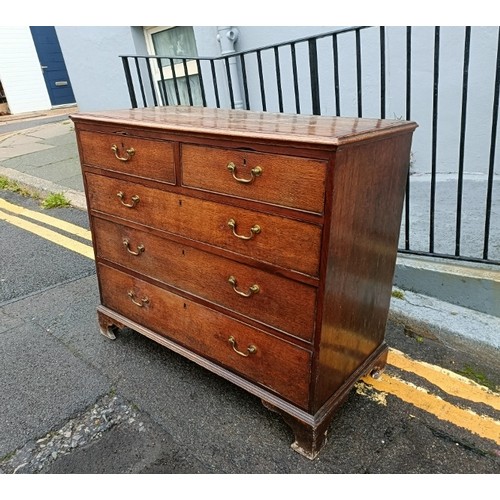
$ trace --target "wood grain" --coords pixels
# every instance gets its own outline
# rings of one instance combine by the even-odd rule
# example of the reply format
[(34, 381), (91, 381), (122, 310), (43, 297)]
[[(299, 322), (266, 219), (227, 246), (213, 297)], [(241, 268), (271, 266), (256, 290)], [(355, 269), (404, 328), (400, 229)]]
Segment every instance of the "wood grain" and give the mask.
[[(148, 188), (139, 184), (92, 174), (86, 174), (89, 205), (90, 209), (119, 216), (132, 221), (213, 245), (280, 266), (293, 269), (314, 276), (318, 274), (321, 231), (321, 227), (290, 219), (193, 198), (162, 190)], [(262, 231), (250, 240), (242, 240), (235, 236), (228, 224), (229, 219), (234, 219), (237, 223), (235, 230), (239, 235), (250, 236), (252, 226), (258, 225)], [(130, 204), (133, 196), (139, 196), (140, 200), (134, 208), (124, 207), (117, 196), (118, 191), (124, 193), (124, 201)]]
[[(142, 231), (94, 217), (94, 237), (98, 259), (104, 259), (181, 290), (224, 307), (230, 312), (235, 312), (259, 322), (308, 341), (312, 340), (314, 329), (314, 314), (316, 298), (316, 288), (225, 258)], [(248, 293), (248, 287), (258, 283), (259, 292), (248, 297), (243, 297), (236, 294), (227, 279), (233, 275), (237, 280), (237, 288)], [(130, 249), (139, 255), (129, 253), (123, 243), (124, 239), (130, 242)], [(145, 248), (141, 253), (136, 248), (141, 245)]]
[[(175, 184), (174, 143), (167, 141), (160, 141), (146, 140), (132, 136), (127, 136), (81, 131), (79, 137), (83, 154), (82, 163), (90, 165), (96, 165), (110, 170), (124, 173), (128, 175), (153, 179), (159, 181)], [(126, 161), (119, 161), (111, 149), (113, 145), (118, 147), (118, 156), (128, 159)], [(132, 155), (125, 153), (130, 147), (135, 151)]]
[[(182, 345), (215, 361), (222, 365), (248, 377), (257, 383), (280, 394), (287, 399), (302, 407), (307, 407), (310, 375), (310, 352), (277, 338), (247, 326), (215, 311), (104, 265), (98, 264), (98, 274), (103, 292), (103, 305), (160, 334), (174, 340)], [(244, 353), (250, 345), (256, 346), (256, 352), (246, 357), (236, 354), (228, 340), (232, 335), (236, 341), (236, 347)], [(127, 294), (132, 290), (138, 303), (147, 297), (148, 303), (141, 308), (133, 303)]]
[[(226, 149), (185, 144), (181, 148), (182, 184), (189, 187), (193, 187), (230, 195), (323, 214), (326, 171), (326, 162), (284, 155), (256, 153), (234, 149)], [(226, 166), (232, 162), (236, 168), (235, 175), (239, 178), (253, 181), (250, 183), (239, 183)], [(257, 166), (263, 172), (258, 176), (252, 176), (251, 170)]]

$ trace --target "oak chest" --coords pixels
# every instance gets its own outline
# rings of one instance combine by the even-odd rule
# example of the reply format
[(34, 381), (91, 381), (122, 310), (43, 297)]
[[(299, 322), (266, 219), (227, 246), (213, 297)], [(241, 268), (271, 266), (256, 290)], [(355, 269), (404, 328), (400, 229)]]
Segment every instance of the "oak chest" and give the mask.
[(305, 116), (176, 106), (73, 115), (82, 167), (95, 253), (101, 301), (97, 309), (101, 333), (114, 339), (117, 329), (127, 326), (199, 364), (259, 397), (266, 406), (282, 414), (295, 433), (294, 449), (313, 459), (324, 444), (332, 415), (360, 377), (385, 367), (387, 352), (384, 336), (390, 299), (414, 122)]

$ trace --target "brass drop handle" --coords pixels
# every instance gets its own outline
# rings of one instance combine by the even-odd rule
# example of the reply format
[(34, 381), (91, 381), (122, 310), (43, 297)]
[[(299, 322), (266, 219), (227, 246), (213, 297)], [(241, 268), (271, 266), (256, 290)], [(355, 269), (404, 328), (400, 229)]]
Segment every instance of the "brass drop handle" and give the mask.
[(128, 290), (128, 295), (133, 303), (139, 307), (143, 307), (145, 305), (149, 304), (149, 298), (147, 297), (142, 297), (144, 298), (140, 299), (140, 302), (135, 300), (135, 295), (133, 291), (131, 289), (129, 292)]
[(121, 161), (126, 162), (130, 160), (135, 153), (135, 152), (134, 148), (129, 148), (125, 151), (127, 156), (125, 157), (121, 157), (118, 152), (118, 148), (119, 149), (117, 145), (113, 144), (110, 149), (114, 152), (116, 158)]
[(236, 233), (236, 222), (234, 219), (230, 219), (227, 224), (232, 229), (233, 235), (240, 239), (244, 240), (248, 240), (252, 239), (255, 235), (260, 233), (262, 228), (258, 225), (255, 225), (249, 229), (251, 233), (250, 236), (246, 236), (240, 235)]
[(228, 340), (229, 343), (237, 354), (244, 357), (247, 357), (252, 354), (256, 353), (257, 349), (255, 345), (249, 345), (247, 348), (247, 352), (242, 352), (237, 349), (237, 344), (235, 338), (231, 335)]
[(123, 240), (123, 244), (126, 249), (128, 252), (129, 253), (135, 256), (137, 256), (141, 254), (141, 253), (145, 251), (145, 249), (144, 245), (141, 244), (137, 246), (137, 251), (134, 251), (130, 249), (130, 243), (128, 239), (124, 238)]
[(250, 172), (251, 176), (249, 179), (241, 178), (237, 177), (236, 174), (236, 166), (233, 162), (229, 162), (227, 166), (227, 169), (231, 172), (233, 177), (237, 182), (247, 184), (252, 183), (255, 179), (257, 177), (261, 175), (262, 175), (262, 168), (259, 166), (252, 168)]
[(232, 286), (234, 292), (241, 296), (246, 298), (250, 297), (255, 294), (257, 294), (260, 290), (260, 289), (259, 285), (255, 284), (249, 287), (249, 291), (247, 292), (243, 292), (237, 289), (237, 281), (235, 277), (231, 275), (228, 279), (228, 281)]
[(119, 198), (122, 205), (128, 208), (132, 208), (135, 207), (140, 200), (139, 196), (137, 195), (132, 196), (131, 199), (132, 203), (126, 203), (123, 201), (125, 196), (125, 194), (121, 191), (117, 193), (117, 197)]

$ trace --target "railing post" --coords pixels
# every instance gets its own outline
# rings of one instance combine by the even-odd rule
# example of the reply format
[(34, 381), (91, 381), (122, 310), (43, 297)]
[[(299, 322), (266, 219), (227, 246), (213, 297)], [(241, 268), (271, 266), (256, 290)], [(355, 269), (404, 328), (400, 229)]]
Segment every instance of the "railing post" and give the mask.
[(309, 66), (310, 72), (311, 90), (312, 112), (313, 115), (321, 115), (320, 95), (319, 84), (318, 60), (316, 39), (310, 39), (309, 42)]
[(136, 108), (138, 107), (134, 89), (128, 58), (127, 56), (121, 56), (123, 65), (128, 89), (131, 102), (131, 107)]
[[(229, 26), (219, 26), (218, 29), (217, 39), (221, 46), (221, 53), (223, 56), (227, 56), (236, 52), (234, 46), (239, 36), (239, 32), (236, 28)], [(227, 59), (229, 66), (230, 80), (229, 85), (231, 85), (230, 94), (232, 89), (232, 94), (234, 101), (234, 107), (237, 109), (241, 109), (244, 107), (242, 98), (241, 87), (236, 58), (229, 58)]]

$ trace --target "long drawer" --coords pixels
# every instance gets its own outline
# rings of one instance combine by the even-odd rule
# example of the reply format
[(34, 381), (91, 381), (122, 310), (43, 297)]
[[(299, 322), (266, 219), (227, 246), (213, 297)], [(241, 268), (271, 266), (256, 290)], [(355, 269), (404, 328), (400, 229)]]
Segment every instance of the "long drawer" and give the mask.
[(115, 171), (135, 176), (147, 178), (171, 184), (175, 184), (174, 142), (144, 139), (131, 136), (127, 136), (81, 131), (79, 135), (82, 153), (82, 162), (89, 165), (103, 167)]
[(277, 154), (257, 153), (233, 149), (225, 149), (187, 144), (183, 144), (181, 150), (182, 180), (183, 185), (254, 200), (261, 201), (317, 213), (323, 213), (326, 175), (326, 162), (324, 161)]
[(303, 408), (307, 408), (311, 365), (311, 353), (295, 345), (267, 334), (194, 302), (99, 263), (98, 265), (103, 305), (159, 334), (169, 338), (266, 388), (279, 393), (283, 397)]
[(212, 202), (167, 191), (146, 187), (140, 184), (94, 174), (86, 173), (86, 181), (90, 209), (117, 216), (122, 218), (245, 255), (251, 258), (266, 262), (314, 276), (318, 276), (320, 252), (321, 227), (316, 225), (278, 216), (266, 214), (229, 205)]
[(142, 231), (94, 217), (93, 221), (94, 239), (97, 251), (97, 257), (113, 262), (144, 275), (185, 291), (283, 331), (308, 341), (312, 340), (314, 325), (316, 298), (316, 288), (273, 274), (206, 252)]

